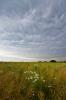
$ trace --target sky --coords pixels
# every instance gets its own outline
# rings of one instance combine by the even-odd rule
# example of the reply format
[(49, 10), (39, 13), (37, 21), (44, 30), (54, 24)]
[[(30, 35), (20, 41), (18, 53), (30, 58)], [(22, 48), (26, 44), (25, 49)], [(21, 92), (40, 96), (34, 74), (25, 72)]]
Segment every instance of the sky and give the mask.
[(21, 61), (44, 60), (56, 59), (57, 60), (66, 60), (66, 0), (0, 0), (0, 61)]

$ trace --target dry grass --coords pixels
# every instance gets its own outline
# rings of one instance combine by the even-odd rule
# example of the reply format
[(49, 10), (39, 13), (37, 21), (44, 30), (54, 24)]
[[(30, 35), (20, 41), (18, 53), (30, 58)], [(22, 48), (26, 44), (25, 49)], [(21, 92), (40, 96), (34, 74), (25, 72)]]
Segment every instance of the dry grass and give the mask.
[(40, 62), (26, 63), (27, 62), (23, 63), (7, 63), (4, 62), (0, 63), (0, 100), (66, 100), (66, 63), (44, 63)]

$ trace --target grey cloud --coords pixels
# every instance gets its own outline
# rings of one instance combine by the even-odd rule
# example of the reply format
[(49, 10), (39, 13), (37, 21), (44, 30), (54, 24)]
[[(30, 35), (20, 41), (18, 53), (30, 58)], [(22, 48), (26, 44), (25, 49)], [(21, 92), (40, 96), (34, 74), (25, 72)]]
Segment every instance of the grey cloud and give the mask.
[[(42, 59), (47, 57), (43, 55), (48, 55), (47, 58), (49, 58), (49, 55), (62, 55), (66, 54), (66, 20), (66, 1), (64, 0), (45, 0), (28, 0), (30, 1), (24, 0), (19, 0), (21, 1), (15, 0), (3, 0), (1, 1), (0, 2), (0, 41), (1, 45), (5, 46), (6, 45), (8, 50), (12, 49), (11, 51), (13, 52), (17, 51), (16, 52), (16, 54), (20, 55), (20, 54), (24, 56), (26, 57), (30, 57), (41, 58), (42, 56)], [(15, 47), (16, 49), (15, 51), (13, 51), (13, 50)], [(20, 48), (18, 49), (16, 48)], [(20, 50), (20, 53), (19, 52)]]

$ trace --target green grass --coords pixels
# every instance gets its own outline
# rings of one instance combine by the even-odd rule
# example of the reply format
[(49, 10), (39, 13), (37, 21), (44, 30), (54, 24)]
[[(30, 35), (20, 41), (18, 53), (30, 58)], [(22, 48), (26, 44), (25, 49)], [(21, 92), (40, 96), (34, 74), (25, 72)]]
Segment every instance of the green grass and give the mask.
[(66, 63), (60, 63), (62, 62), (55, 63), (49, 62), (51, 63), (43, 62), (29, 62), (31, 63), (27, 62), (12, 62), (14, 63), (8, 62), (10, 63), (6, 62), (0, 62), (0, 100), (66, 100)]

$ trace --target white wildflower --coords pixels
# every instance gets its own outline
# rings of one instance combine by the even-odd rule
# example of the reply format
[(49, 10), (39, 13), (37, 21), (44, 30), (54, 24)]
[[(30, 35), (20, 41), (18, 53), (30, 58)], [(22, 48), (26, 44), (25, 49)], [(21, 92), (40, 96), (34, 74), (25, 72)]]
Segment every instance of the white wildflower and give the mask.
[(24, 71), (24, 73), (27, 73), (27, 71)]
[(25, 79), (28, 80), (32, 80), (33, 84), (34, 83), (41, 79), (42, 81), (43, 79), (43, 77), (40, 77), (40, 76), (37, 72), (33, 71), (29, 70), (31, 71), (26, 71), (24, 72), (25, 76)]
[(33, 83), (37, 82), (37, 80), (36, 78), (33, 82)]
[(49, 85), (48, 88), (51, 88), (53, 86)]
[(31, 74), (34, 74), (32, 73), (34, 72), (30, 71)]
[(30, 79), (32, 80), (33, 78), (31, 75)]
[(32, 72), (35, 74), (36, 74), (36, 72)]
[(45, 83), (45, 80), (42, 81)]

